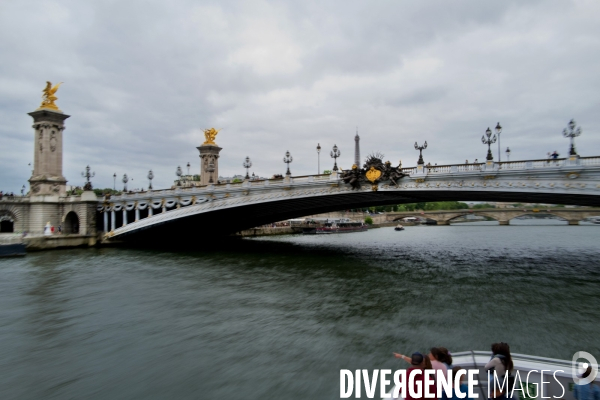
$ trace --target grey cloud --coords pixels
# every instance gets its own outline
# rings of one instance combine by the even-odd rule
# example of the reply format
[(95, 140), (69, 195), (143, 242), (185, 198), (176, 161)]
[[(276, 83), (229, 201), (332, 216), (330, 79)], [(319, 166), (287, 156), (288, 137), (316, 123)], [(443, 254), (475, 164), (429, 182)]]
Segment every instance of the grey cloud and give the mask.
[(217, 141), (223, 148), (219, 171), (224, 175), (243, 173), (242, 158), (251, 156), (255, 173), (268, 176), (284, 171), (283, 155), (288, 148), (295, 157), (291, 167), (295, 175), (316, 172), (316, 143), (322, 143), (321, 169), (332, 167), (329, 150), (335, 142), (343, 152), (338, 164), (347, 168), (353, 160), (353, 139), (356, 125), (362, 138), (362, 154), (381, 149), (388, 159), (414, 165), (418, 156), (412, 145), (427, 139), (426, 161), (440, 164), (485, 158), (486, 148), (479, 140), (484, 130), (499, 121), (503, 124), (502, 145), (512, 147), (511, 159), (540, 158), (553, 149), (565, 154), (569, 142), (560, 135), (570, 118), (575, 118), (585, 133), (576, 141), (582, 155), (600, 154), (598, 77), (599, 31), (595, 18), (600, 8), (593, 2), (531, 1), (476, 2), (439, 0), (415, 2), (298, 2), (174, 1), (169, 3), (96, 1), (15, 2), (4, 6), (0, 19), (0, 109), (1, 125), (0, 190), (18, 190), (29, 177), (28, 163), (33, 157), (31, 119), (25, 114), (37, 107), (45, 80), (66, 81), (58, 93), (58, 105), (70, 116), (65, 133), (65, 176), (73, 183), (83, 182), (80, 173), (88, 163), (96, 171), (95, 186), (113, 186), (112, 173), (133, 175), (133, 187), (147, 187), (146, 174), (151, 167), (156, 175), (155, 188), (172, 184), (176, 165), (200, 167), (196, 148), (202, 141), (201, 127), (224, 128)]

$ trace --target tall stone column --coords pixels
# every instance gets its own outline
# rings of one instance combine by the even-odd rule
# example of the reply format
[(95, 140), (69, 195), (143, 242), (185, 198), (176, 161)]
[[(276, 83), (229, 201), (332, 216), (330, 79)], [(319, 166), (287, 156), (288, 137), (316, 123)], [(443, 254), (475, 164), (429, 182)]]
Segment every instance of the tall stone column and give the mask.
[(31, 188), (31, 196), (57, 196), (61, 197), (66, 195), (66, 185), (67, 181), (63, 175), (63, 130), (65, 129), (64, 122), (70, 116), (58, 111), (46, 109), (39, 109), (28, 114), (33, 118), (34, 122), (33, 127), (35, 131), (34, 148), (34, 166), (32, 175), (29, 180)]
[(219, 175), (218, 170), (218, 164), (219, 154), (222, 149), (215, 144), (204, 144), (196, 148), (199, 150), (200, 154), (199, 156), (201, 160), (200, 167), (200, 175), (201, 173), (200, 182), (201, 185), (207, 185), (212, 183), (216, 184)]

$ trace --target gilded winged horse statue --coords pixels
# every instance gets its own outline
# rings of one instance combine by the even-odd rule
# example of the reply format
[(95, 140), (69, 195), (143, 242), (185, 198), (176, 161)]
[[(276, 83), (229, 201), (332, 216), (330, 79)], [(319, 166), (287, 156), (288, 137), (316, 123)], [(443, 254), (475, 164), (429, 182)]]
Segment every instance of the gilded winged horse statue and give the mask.
[(43, 99), (39, 109), (49, 109), (57, 111), (61, 111), (54, 102), (58, 99), (55, 95), (59, 87), (63, 82), (61, 82), (53, 86), (50, 81), (47, 81), (46, 86), (43, 91), (42, 99)]

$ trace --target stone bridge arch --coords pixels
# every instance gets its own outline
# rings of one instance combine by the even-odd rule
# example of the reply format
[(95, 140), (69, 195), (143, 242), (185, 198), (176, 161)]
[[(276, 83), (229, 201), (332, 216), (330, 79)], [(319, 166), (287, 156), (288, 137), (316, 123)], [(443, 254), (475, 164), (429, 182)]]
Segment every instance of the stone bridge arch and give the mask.
[(4, 221), (2, 232), (4, 232), (7, 228), (10, 221), (12, 224), (12, 232), (23, 232), (25, 229), (23, 218), (23, 212), (20, 207), (10, 204), (6, 205), (0, 205), (0, 223)]
[(64, 215), (62, 222), (62, 230), (64, 234), (80, 234), (80, 223), (81, 219), (77, 212), (73, 211), (69, 211)]

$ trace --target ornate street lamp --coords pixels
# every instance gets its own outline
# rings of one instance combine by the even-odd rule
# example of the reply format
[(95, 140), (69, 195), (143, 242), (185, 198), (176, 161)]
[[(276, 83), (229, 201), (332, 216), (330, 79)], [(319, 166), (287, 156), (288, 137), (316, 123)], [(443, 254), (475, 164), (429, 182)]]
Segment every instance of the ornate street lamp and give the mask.
[(316, 149), (317, 150), (318, 156), (318, 170), (317, 174), (318, 174), (322, 173), (320, 171), (320, 155), (321, 147), (319, 142)]
[(337, 145), (334, 144), (332, 151), (331, 150), (330, 155), (333, 159), (334, 157), (334, 164), (333, 171), (338, 171), (337, 160), (337, 159), (341, 154), (341, 153), (338, 148)]
[(422, 150), (426, 149), (427, 147), (427, 142), (425, 141), (423, 145), (424, 146), (419, 146), (417, 142), (415, 142), (414, 148), (420, 151), (420, 154), (419, 159), (417, 164), (420, 165), (424, 165), (424, 161), (422, 155)]
[(116, 171), (113, 175), (113, 190), (116, 191), (116, 178), (117, 176)]
[(563, 132), (564, 137), (569, 137), (570, 139), (570, 149), (569, 154), (572, 156), (577, 155), (574, 144), (574, 138), (580, 136), (582, 132), (581, 128), (577, 126), (577, 129), (575, 129), (576, 125), (576, 122), (572, 118), (568, 125), (569, 131), (565, 128)]
[(152, 181), (154, 177), (153, 171), (151, 170), (150, 170), (147, 176), (148, 180), (149, 178), (149, 185), (148, 189), (151, 190), (153, 189), (152, 185)]
[(122, 181), (124, 185), (124, 187), (123, 192), (127, 192), (127, 183), (129, 180), (126, 173), (125, 175), (124, 173), (122, 180)]
[(182, 170), (180, 166), (178, 166), (176, 170), (176, 174), (178, 177), (178, 179), (177, 186), (181, 186), (181, 182)]
[(21, 194), (23, 198), (24, 196), (24, 194), (26, 187), (24, 184), (21, 189)]
[(501, 149), (500, 142), (500, 135), (502, 131), (502, 128), (498, 122), (496, 127), (495, 128), (496, 133), (498, 140), (498, 161), (501, 162), (501, 158), (500, 147)]
[[(492, 132), (489, 127), (488, 127), (486, 131), (485, 130), (485, 135), (482, 136), (482, 143), (488, 145), (488, 151), (487, 155), (486, 160), (491, 161), (493, 160), (493, 156), (491, 150), (491, 144), (496, 142), (497, 138), (495, 134), (492, 138)], [(487, 135), (487, 140), (486, 138)]]
[(249, 169), (252, 165), (251, 159), (247, 156), (244, 161), (243, 163), (243, 167), (246, 168), (247, 172), (245, 178), (247, 180), (251, 179), (250, 178), (249, 173)]
[(187, 174), (189, 177), (190, 173), (190, 162), (188, 162), (187, 165)]
[(291, 155), (289, 151), (286, 151), (285, 155), (283, 159), (283, 162), (287, 164), (287, 169), (286, 176), (290, 176), (291, 174), (289, 167), (289, 164), (293, 161), (293, 157)]
[(95, 176), (95, 172), (90, 173), (90, 165), (86, 166), (86, 171), (81, 173), (82, 176), (86, 178), (86, 182), (84, 186), (84, 190), (88, 191), (93, 189), (90, 179), (90, 178)]
[(510, 156), (511, 150), (507, 147), (506, 151), (505, 152), (507, 157), (507, 161), (510, 161)]

